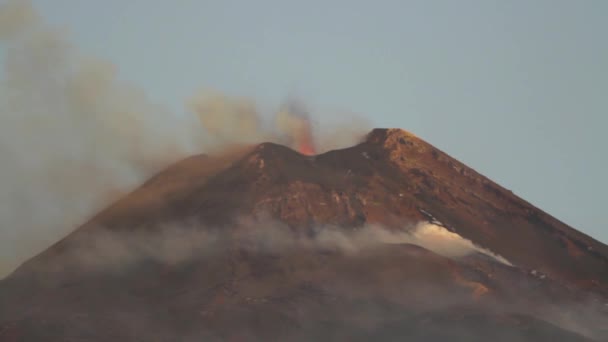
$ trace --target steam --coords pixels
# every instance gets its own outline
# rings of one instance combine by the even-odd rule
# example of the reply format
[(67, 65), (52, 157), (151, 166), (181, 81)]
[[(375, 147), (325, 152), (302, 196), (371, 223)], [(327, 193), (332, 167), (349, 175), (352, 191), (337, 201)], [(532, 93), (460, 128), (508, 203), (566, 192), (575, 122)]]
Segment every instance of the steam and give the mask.
[(505, 265), (512, 266), (510, 262), (504, 258), (488, 250), (478, 246), (469, 240), (440, 226), (426, 222), (420, 222), (411, 229), (401, 230), (389, 230), (381, 227), (371, 226), (367, 226), (358, 230), (354, 234), (346, 235), (342, 231), (328, 230), (324, 230), (320, 232), (318, 239), (321, 243), (328, 243), (340, 246), (343, 250), (356, 252), (360, 247), (378, 243), (393, 244), (410, 244), (422, 247), (442, 256), (450, 258), (458, 258), (477, 253), (485, 255)]
[(513, 265), (502, 256), (498, 255), (487, 249), (478, 246), (469, 240), (440, 226), (430, 223), (424, 222), (418, 224), (412, 234), (407, 236), (406, 240), (411, 243), (421, 246), (441, 255), (452, 258), (463, 257), (475, 253), (483, 254), (490, 257), (503, 264), (511, 266)]
[[(22, 272), (42, 272), (39, 282), (60, 285), (65, 281), (72, 283), (76, 277), (95, 279), (99, 273), (110, 273), (116, 276), (107, 279), (119, 279), (133, 275), (145, 282), (146, 273), (130, 272), (143, 264), (150, 266), (150, 260), (159, 267), (158, 272), (184, 269), (192, 261), (197, 261), (197, 267), (218, 267), (220, 274), (211, 273), (209, 284), (201, 283), (202, 288), (214, 284), (222, 284), (236, 293), (235, 298), (250, 302), (266, 298), (247, 293), (256, 291), (258, 282), (265, 283), (265, 277), (276, 277), (282, 272), (273, 273), (274, 267), (295, 273), (286, 279), (304, 282), (312, 267), (313, 272), (324, 272), (322, 265), (327, 254), (342, 253), (336, 260), (361, 260), (385, 249), (387, 244), (417, 245), (444, 256), (456, 259), (474, 253), (482, 253), (493, 257), (498, 262), (509, 262), (438, 226), (424, 222), (400, 230), (388, 229), (378, 226), (366, 226), (355, 230), (333, 227), (319, 227), (311, 234), (293, 230), (281, 223), (272, 221), (254, 222), (243, 220), (241, 224), (219, 230), (202, 226), (195, 222), (178, 222), (141, 230), (128, 230), (113, 231), (98, 227), (80, 232), (67, 241), (65, 248), (42, 259), (43, 264), (31, 263), (42, 269), (22, 268)], [(590, 302), (582, 303), (538, 301), (542, 292), (530, 287), (531, 292), (514, 290), (522, 299), (504, 303), (487, 294), (488, 288), (456, 269), (428, 270), (439, 274), (454, 271), (450, 276), (456, 287), (451, 290), (439, 290), (440, 284), (417, 279), (398, 284), (400, 261), (394, 261), (395, 268), (386, 268), (374, 277), (374, 283), (368, 283), (369, 279), (360, 282), (343, 279), (339, 276), (326, 284), (327, 295), (343, 299), (355, 294), (367, 299), (368, 291), (381, 293), (390, 301), (398, 302), (409, 295), (421, 301), (421, 309), (429, 311), (454, 309), (461, 313), (459, 307), (475, 301), (479, 307), (493, 314), (521, 313), (534, 316), (570, 330), (589, 336), (596, 336), (594, 329), (605, 325), (605, 317), (599, 314), (598, 304)], [(387, 310), (386, 302), (369, 299), (361, 313), (370, 323), (394, 320), (395, 311)], [(265, 272), (249, 279), (248, 272), (255, 270), (241, 265), (250, 262), (256, 265), (261, 259), (268, 268)], [(268, 296), (279, 296), (281, 286), (272, 278), (273, 290), (260, 290)], [(416, 258), (428, 255), (415, 249), (405, 256), (414, 264), (418, 263)], [(331, 267), (326, 270), (328, 277), (338, 271)], [(211, 314), (215, 308), (211, 305), (205, 307), (205, 312)], [(531, 308), (528, 301), (533, 299), (537, 304)], [(358, 276), (346, 270), (343, 275)], [(181, 332), (170, 330), (170, 336)], [(304, 325), (311, 319), (304, 316)], [(478, 293), (478, 288), (483, 288), (486, 292)], [(150, 309), (143, 305), (142, 312)], [(239, 274), (231, 273), (238, 268)]]
[(217, 230), (194, 223), (167, 224), (149, 229), (139, 230), (113, 231), (98, 227), (80, 233), (70, 239), (68, 251), (45, 267), (45, 271), (54, 271), (66, 267), (76, 267), (86, 272), (111, 271), (122, 270), (145, 260), (149, 260), (168, 265), (176, 265), (199, 258), (226, 252), (230, 247), (257, 253), (283, 253), (301, 249), (315, 249), (332, 250), (349, 255), (353, 255), (365, 250), (380, 248), (387, 244), (404, 244), (417, 245), (444, 257), (456, 259), (475, 253), (484, 254), (505, 265), (511, 265), (507, 260), (441, 227), (424, 222), (399, 230), (391, 230), (378, 226), (365, 226), (353, 231), (346, 231), (342, 228), (333, 227), (319, 227), (314, 234), (299, 234), (280, 222), (269, 221), (253, 223), (239, 224), (228, 230)]
[[(164, 167), (187, 156), (204, 152), (220, 153), (227, 145), (250, 144), (268, 141), (286, 144), (305, 153), (314, 153), (310, 118), (289, 110), (278, 110), (272, 122), (265, 122), (254, 101), (246, 98), (233, 97), (211, 92), (203, 92), (193, 97), (187, 105), (191, 115), (173, 115), (165, 108), (149, 99), (141, 89), (119, 78), (117, 67), (108, 62), (80, 54), (69, 42), (66, 35), (47, 24), (28, 1), (10, 0), (0, 5), (0, 46), (3, 52), (2, 79), (0, 85), (0, 160), (2, 164), (0, 179), (0, 278), (19, 263), (64, 236), (96, 212)], [(345, 133), (335, 133), (340, 142), (330, 137), (323, 140), (335, 146), (341, 142), (357, 141), (344, 139)], [(342, 132), (349, 132), (348, 125), (342, 125)]]

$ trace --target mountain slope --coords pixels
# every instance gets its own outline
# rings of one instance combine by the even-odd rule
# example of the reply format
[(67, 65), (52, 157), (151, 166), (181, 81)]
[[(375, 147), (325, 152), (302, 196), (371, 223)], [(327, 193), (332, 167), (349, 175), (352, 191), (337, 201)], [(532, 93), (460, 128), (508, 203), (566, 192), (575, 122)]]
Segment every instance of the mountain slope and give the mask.
[[(357, 146), (309, 157), (283, 146), (269, 143), (233, 151), (221, 157), (195, 156), (172, 166), (44, 252), (29, 261), (0, 284), (0, 336), (20, 336), (26, 340), (79, 338), (83, 340), (154, 340), (198, 338), (219, 339), (316, 339), (393, 338), (404, 334), (422, 340), (443, 339), (447, 335), (464, 340), (484, 340), (491, 333), (504, 340), (586, 340), (581, 334), (593, 337), (606, 336), (599, 329), (605, 321), (602, 307), (608, 293), (608, 247), (555, 219), (408, 132), (394, 129), (375, 129)], [(384, 238), (416, 233), (419, 221), (427, 221), (437, 229), (445, 228), (443, 235), (468, 241), (505, 258), (515, 267), (504, 265), (476, 251), (460, 257), (447, 257), (404, 241), (388, 241)]]

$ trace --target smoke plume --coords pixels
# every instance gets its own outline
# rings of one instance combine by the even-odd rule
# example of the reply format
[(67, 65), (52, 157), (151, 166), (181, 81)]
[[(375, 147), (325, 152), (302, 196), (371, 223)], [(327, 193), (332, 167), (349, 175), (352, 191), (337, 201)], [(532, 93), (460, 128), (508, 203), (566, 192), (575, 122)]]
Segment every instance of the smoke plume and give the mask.
[(347, 231), (338, 227), (318, 227), (313, 234), (299, 234), (280, 222), (273, 221), (255, 222), (243, 219), (241, 224), (237, 224), (230, 229), (219, 230), (208, 227), (201, 227), (197, 222), (184, 222), (151, 227), (143, 230), (127, 230), (113, 231), (98, 227), (79, 233), (72, 237), (66, 252), (60, 255), (60, 260), (53, 260), (48, 268), (42, 271), (54, 271), (53, 267), (76, 267), (86, 272), (112, 271), (123, 270), (145, 260), (152, 260), (162, 264), (175, 265), (187, 262), (198, 258), (226, 252), (230, 247), (257, 253), (285, 253), (300, 249), (318, 249), (333, 250), (349, 255), (353, 255), (369, 249), (381, 248), (387, 244), (407, 244), (419, 246), (444, 257), (456, 259), (475, 253), (480, 253), (492, 258), (497, 262), (507, 265), (511, 265), (506, 259), (478, 246), (445, 228), (424, 222), (399, 230), (390, 230), (380, 226), (365, 226), (353, 231)]
[(288, 146), (305, 155), (312, 155), (343, 147), (350, 146), (359, 142), (370, 129), (370, 123), (355, 117), (351, 114), (340, 115), (341, 119), (334, 122), (326, 122), (324, 127), (319, 127), (314, 120), (309, 110), (303, 101), (295, 98), (290, 98), (285, 101), (276, 112), (269, 115), (260, 112), (256, 103), (251, 98), (231, 96), (212, 91), (201, 91), (188, 101), (187, 108), (199, 118), (205, 132), (204, 141), (207, 148), (212, 149), (230, 144), (249, 144), (261, 142), (273, 142)]
[[(275, 122), (264, 122), (253, 100), (245, 98), (231, 97), (216, 93), (197, 94), (188, 104), (191, 115), (173, 115), (165, 108), (149, 99), (141, 89), (120, 79), (116, 65), (83, 55), (69, 43), (66, 35), (47, 24), (28, 1), (10, 0), (0, 5), (0, 43), (2, 67), (0, 89), (0, 160), (2, 164), (0, 181), (0, 278), (19, 263), (62, 237), (103, 207), (169, 164), (190, 155), (203, 152), (221, 152), (226, 145), (249, 144), (268, 141), (286, 144), (307, 154), (315, 153), (309, 116), (292, 110), (280, 110), (275, 113)], [(334, 146), (356, 140), (345, 138), (351, 130), (347, 125), (341, 125), (341, 132), (322, 140), (325, 146)]]
[(3, 165), (0, 177), (0, 261), (0, 276), (24, 258), (41, 249), (71, 230), (95, 211), (163, 166), (196, 151), (197, 133), (190, 120), (172, 116), (162, 107), (150, 101), (140, 89), (120, 80), (115, 66), (103, 61), (82, 56), (71, 46), (64, 35), (48, 26), (27, 1), (10, 1), (0, 7), (0, 37), (4, 54), (3, 76), (0, 94), (0, 159)]

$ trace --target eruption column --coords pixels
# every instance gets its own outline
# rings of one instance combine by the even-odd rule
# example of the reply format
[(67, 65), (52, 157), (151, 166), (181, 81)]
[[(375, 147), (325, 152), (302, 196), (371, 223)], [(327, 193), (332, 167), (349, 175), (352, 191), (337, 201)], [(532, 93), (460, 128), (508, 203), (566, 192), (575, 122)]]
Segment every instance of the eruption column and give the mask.
[(315, 155), (316, 151), (313, 136), (311, 120), (305, 107), (301, 104), (295, 101), (291, 100), (287, 104), (278, 117), (280, 124), (286, 131), (287, 135), (291, 138), (293, 148), (297, 149), (302, 154), (310, 156)]

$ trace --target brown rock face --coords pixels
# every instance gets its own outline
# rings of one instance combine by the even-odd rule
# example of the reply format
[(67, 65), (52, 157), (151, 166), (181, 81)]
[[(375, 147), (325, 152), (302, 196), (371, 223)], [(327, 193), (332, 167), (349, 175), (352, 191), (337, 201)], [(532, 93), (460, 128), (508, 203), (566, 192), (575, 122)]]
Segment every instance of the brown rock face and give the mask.
[[(283, 146), (268, 143), (227, 153), (221, 157), (195, 156), (170, 167), (41, 254), (32, 259), (0, 283), (0, 341), (215, 340), (404, 340), (511, 341), (585, 340), (606, 338), (608, 291), (608, 247), (562, 223), (410, 133), (397, 129), (374, 129), (359, 145), (314, 156), (303, 155)], [(478, 246), (474, 251), (456, 256), (416, 246), (417, 222), (428, 222), (445, 238), (468, 240)], [(480, 249), (500, 255), (513, 265), (504, 265)]]

